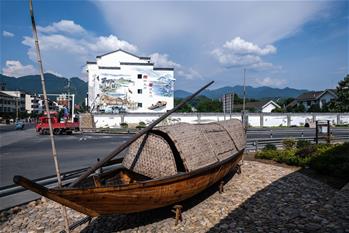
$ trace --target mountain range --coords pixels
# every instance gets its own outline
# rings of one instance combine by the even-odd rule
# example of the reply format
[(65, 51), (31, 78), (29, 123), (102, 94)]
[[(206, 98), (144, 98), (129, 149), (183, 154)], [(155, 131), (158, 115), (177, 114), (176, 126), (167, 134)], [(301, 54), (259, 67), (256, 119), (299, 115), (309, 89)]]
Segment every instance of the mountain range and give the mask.
[[(45, 73), (44, 76), (45, 78), (46, 90), (48, 94), (55, 94), (68, 93), (69, 90), (71, 94), (75, 94), (75, 103), (83, 103), (86, 96), (87, 90), (88, 90), (87, 83), (79, 78), (75, 77), (70, 78), (70, 87), (68, 87), (68, 79), (63, 77), (59, 77), (53, 74), (49, 73)], [(42, 92), (41, 80), (39, 75), (32, 75), (24, 76), (16, 78), (17, 77), (11, 77), (0, 74), (0, 84), (4, 86), (5, 90), (19, 90), (24, 91), (30, 94), (41, 94)]]
[[(45, 80), (47, 93), (54, 94), (67, 93), (70, 89), (70, 93), (75, 94), (76, 99), (76, 103), (80, 103), (84, 102), (88, 88), (87, 82), (84, 81), (79, 78), (75, 77), (70, 78), (70, 88), (68, 88), (68, 78), (60, 77), (50, 73), (45, 73)], [(38, 94), (42, 93), (40, 75), (31, 75), (19, 77), (11, 77), (1, 74), (0, 75), (0, 84), (5, 86), (5, 90), (21, 90), (31, 94)], [(296, 97), (308, 90), (300, 90), (286, 87), (282, 89), (278, 88), (273, 88), (264, 86), (260, 87), (256, 87), (246, 86), (246, 94), (247, 98), (261, 99), (272, 98), (279, 98)], [(202, 95), (212, 99), (220, 99), (224, 94), (233, 92), (242, 97), (243, 95), (243, 86), (238, 85), (233, 87), (229, 86), (211, 90), (203, 90)], [(182, 90), (175, 90), (175, 98), (184, 98), (192, 94), (190, 92)]]
[[(258, 87), (246, 86), (246, 97), (255, 99), (282, 98), (286, 98), (291, 97), (295, 98), (305, 92), (308, 92), (308, 90), (302, 89), (301, 90), (287, 87), (282, 89), (278, 88), (274, 88), (265, 86)], [(237, 85), (233, 87), (227, 86), (212, 90), (204, 90), (201, 94), (205, 96), (212, 99), (217, 99), (221, 98), (224, 94), (231, 93), (235, 93), (242, 98), (244, 91), (243, 86)], [(175, 90), (175, 98), (184, 98), (192, 94), (186, 91), (180, 90)]]

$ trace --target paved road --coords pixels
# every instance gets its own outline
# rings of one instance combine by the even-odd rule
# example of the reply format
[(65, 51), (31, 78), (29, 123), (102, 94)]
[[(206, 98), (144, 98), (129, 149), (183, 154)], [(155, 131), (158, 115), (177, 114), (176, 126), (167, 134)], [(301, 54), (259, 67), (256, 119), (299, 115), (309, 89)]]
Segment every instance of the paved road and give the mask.
[[(3, 133), (1, 135), (0, 160), (0, 186), (13, 184), (12, 179), (13, 175), (22, 175), (32, 179), (53, 175), (55, 170), (51, 153), (51, 145), (48, 135), (37, 135), (34, 128), (21, 131), (14, 131)], [(74, 135), (59, 135), (55, 137), (57, 152), (62, 172), (73, 170), (89, 166), (96, 162), (97, 157), (103, 157), (113, 150), (116, 146), (130, 136), (107, 135), (97, 134), (99, 135), (85, 134), (76, 134)]]

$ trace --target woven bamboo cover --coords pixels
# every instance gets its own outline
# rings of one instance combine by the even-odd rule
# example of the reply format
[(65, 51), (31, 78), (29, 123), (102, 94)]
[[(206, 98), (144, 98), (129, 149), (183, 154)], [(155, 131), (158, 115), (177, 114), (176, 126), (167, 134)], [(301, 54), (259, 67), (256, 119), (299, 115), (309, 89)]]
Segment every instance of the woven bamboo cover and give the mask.
[(185, 167), (188, 171), (192, 171), (209, 165), (213, 163), (218, 161), (214, 151), (210, 143), (200, 129), (201, 125), (194, 125), (186, 123), (181, 123), (174, 125), (170, 126), (166, 126), (157, 128), (157, 130), (167, 133), (174, 143), (181, 157)]
[(238, 150), (241, 150), (245, 148), (246, 144), (246, 135), (243, 127), (241, 121), (240, 121), (236, 119), (231, 119), (231, 120), (216, 122), (216, 124), (218, 124), (225, 128), (230, 135), (234, 142)]
[[(195, 125), (183, 123), (167, 126), (157, 127), (154, 131), (150, 131), (149, 136), (143, 136), (131, 145), (127, 154), (124, 159), (123, 164), (125, 167), (138, 173), (152, 178), (156, 178), (173, 175), (177, 173), (176, 163), (174, 157), (174, 153), (168, 143), (173, 143), (177, 150), (186, 170), (191, 171), (210, 165), (218, 161), (226, 159), (245, 147), (246, 141), (246, 137), (241, 122), (237, 120), (230, 120), (228, 121)], [(170, 137), (166, 139), (158, 135), (160, 131)], [(158, 134), (155, 134), (157, 130)]]
[(219, 161), (223, 160), (227, 158), (233, 154), (237, 152), (235, 145), (232, 139), (227, 131), (220, 125), (215, 123), (212, 123), (208, 124), (203, 124), (199, 126), (199, 124), (197, 127), (208, 140), (210, 145), (216, 156)]
[(144, 142), (145, 135), (139, 138), (136, 142), (132, 143), (127, 154), (124, 158), (123, 162), (123, 166), (137, 173), (147, 176), (151, 178), (156, 178), (173, 175), (177, 174), (177, 170), (175, 162), (172, 151), (168, 143), (161, 137), (157, 135), (150, 133)]

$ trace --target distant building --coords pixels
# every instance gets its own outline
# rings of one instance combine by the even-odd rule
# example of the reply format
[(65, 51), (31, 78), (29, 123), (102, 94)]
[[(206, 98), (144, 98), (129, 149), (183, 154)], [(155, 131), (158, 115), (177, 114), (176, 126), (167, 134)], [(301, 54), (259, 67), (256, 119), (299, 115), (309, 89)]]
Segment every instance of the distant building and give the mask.
[(10, 113), (15, 113), (16, 111), (17, 104), (16, 103), (17, 98), (13, 96), (5, 93), (2, 91), (0, 91), (0, 114), (2, 115), (6, 115)]
[[(14, 110), (12, 111), (11, 109), (11, 112), (16, 112), (18, 108), (18, 112), (26, 112), (26, 103), (25, 105), (26, 97), (26, 93), (22, 91), (1, 91), (1, 92), (13, 97), (14, 101), (15, 102), (11, 101), (11, 105), (14, 106)], [(12, 105), (13, 104), (15, 105)]]
[(288, 105), (288, 107), (292, 107), (302, 105), (304, 106), (306, 111), (313, 105), (318, 105), (320, 109), (322, 109), (324, 105), (325, 105), (334, 99), (337, 99), (336, 90), (328, 89), (327, 90), (321, 91), (316, 91), (308, 92), (304, 93), (299, 96), (292, 102)]
[(224, 95), (223, 96), (221, 99), (223, 110), (224, 113), (228, 113), (233, 112), (234, 104), (234, 93), (228, 93)]
[(40, 98), (36, 95), (30, 95), (26, 94), (26, 98), (25, 103), (26, 107), (25, 107), (27, 112), (30, 114), (35, 113), (33, 114), (38, 114), (39, 112), (39, 102)]
[[(273, 110), (277, 108), (281, 108), (279, 105), (272, 100), (268, 100), (266, 101), (248, 102), (245, 105), (245, 109), (250, 112), (260, 112), (269, 113)], [(234, 106), (234, 111), (239, 111), (243, 110), (243, 105), (241, 104)]]
[(149, 57), (140, 57), (122, 50), (118, 50), (96, 57), (96, 62), (87, 62), (88, 82), (88, 105), (91, 111), (96, 112), (114, 113), (125, 112), (164, 112), (173, 108), (174, 104), (174, 86), (175, 80), (173, 67), (163, 68), (155, 68)]

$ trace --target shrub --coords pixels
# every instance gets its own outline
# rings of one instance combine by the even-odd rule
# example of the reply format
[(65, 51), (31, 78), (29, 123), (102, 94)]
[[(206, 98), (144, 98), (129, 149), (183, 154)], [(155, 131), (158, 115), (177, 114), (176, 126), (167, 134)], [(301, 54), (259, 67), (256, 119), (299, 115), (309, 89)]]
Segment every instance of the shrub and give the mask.
[(264, 151), (267, 150), (273, 150), (273, 151), (277, 150), (276, 146), (273, 144), (269, 143), (265, 145), (263, 149)]
[(296, 143), (295, 139), (291, 138), (286, 138), (288, 139), (284, 139), (282, 142), (283, 145), (285, 149), (290, 149), (295, 148), (293, 147), (297, 144)]
[(341, 145), (332, 146), (328, 146), (324, 147), (319, 150), (319, 154), (313, 158), (310, 162), (310, 167), (320, 173), (328, 175), (332, 175), (338, 177), (349, 179), (349, 143), (345, 143)]
[(298, 140), (296, 145), (297, 149), (300, 149), (308, 146), (311, 145), (310, 141), (307, 141), (303, 139), (299, 139), (301, 140)]
[(124, 122), (119, 124), (121, 125), (120, 126), (123, 128), (128, 128), (128, 124)]
[[(336, 145), (324, 144), (304, 146), (303, 148), (296, 150), (292, 149), (286, 150), (264, 149), (256, 154), (256, 158), (273, 160), (277, 162), (284, 163), (290, 165), (303, 166), (301, 167), (309, 166), (316, 171), (322, 174), (343, 178), (349, 181), (349, 142), (340, 145)], [(269, 148), (273, 146), (265, 146)]]
[(262, 151), (257, 153), (255, 157), (261, 159), (265, 159), (274, 160), (278, 155), (278, 151), (276, 150), (265, 150), (263, 149)]
[(143, 122), (139, 122), (139, 123), (136, 127), (137, 129), (141, 129), (146, 127), (146, 124)]
[(302, 158), (309, 157), (313, 155), (317, 150), (317, 146), (315, 145), (308, 145), (308, 146), (301, 148), (296, 152), (296, 155)]

